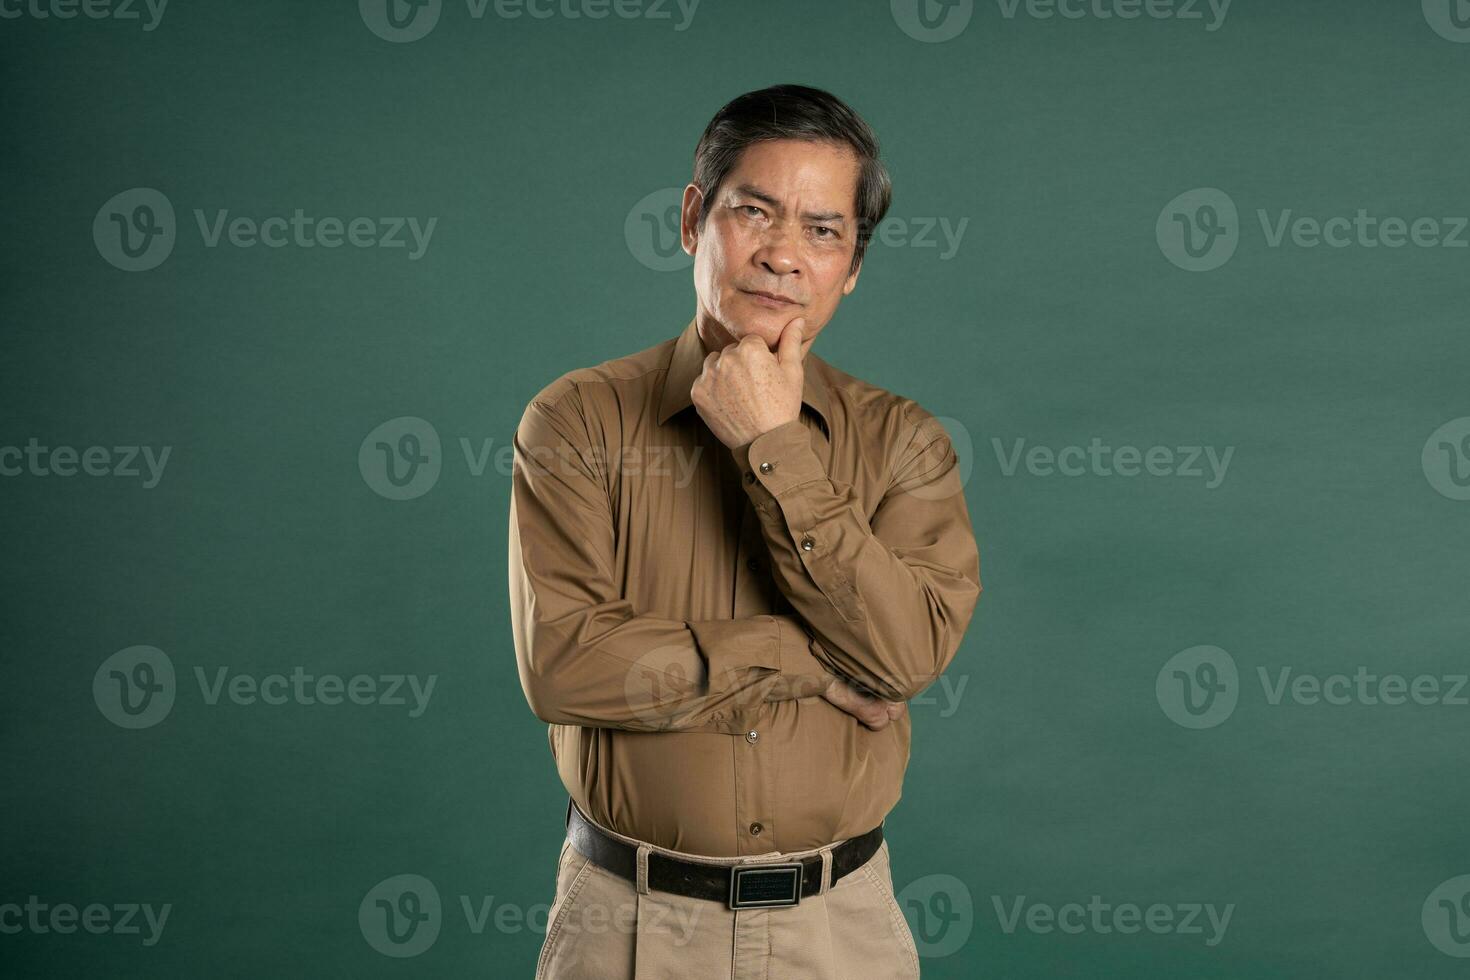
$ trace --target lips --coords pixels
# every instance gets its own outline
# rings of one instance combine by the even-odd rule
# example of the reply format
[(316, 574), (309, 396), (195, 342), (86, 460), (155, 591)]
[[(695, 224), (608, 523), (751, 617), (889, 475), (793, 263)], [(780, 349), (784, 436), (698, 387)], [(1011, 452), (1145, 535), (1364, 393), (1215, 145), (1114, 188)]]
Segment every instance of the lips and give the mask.
[(741, 290), (746, 294), (767, 299), (771, 301), (785, 304), (796, 305), (796, 300), (776, 294), (757, 290)]

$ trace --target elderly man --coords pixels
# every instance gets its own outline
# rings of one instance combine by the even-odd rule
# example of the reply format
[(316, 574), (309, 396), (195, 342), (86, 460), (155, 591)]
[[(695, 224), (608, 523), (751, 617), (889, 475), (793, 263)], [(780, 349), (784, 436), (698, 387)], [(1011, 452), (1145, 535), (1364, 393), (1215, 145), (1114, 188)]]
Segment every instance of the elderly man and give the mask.
[[(682, 248), (694, 257), (695, 316), (679, 335), (640, 352), (565, 373), (529, 403), (517, 429), (510, 523), (510, 593), (519, 675), (533, 713), (548, 723), (551, 750), (570, 799), (553, 904), (536, 976), (550, 978), (776, 978), (780, 980), (891, 980), (919, 975), (915, 946), (893, 892), (882, 822), (899, 798), (911, 740), (905, 704), (951, 663), (980, 595), (979, 560), (953, 449), (943, 425), (915, 402), (843, 373), (809, 351), (857, 281), (869, 236), (888, 208), (891, 188), (871, 129), (850, 107), (820, 89), (783, 85), (742, 95), (718, 111), (698, 143), (681, 213)], [(907, 353), (900, 323), (893, 336), (895, 356)]]

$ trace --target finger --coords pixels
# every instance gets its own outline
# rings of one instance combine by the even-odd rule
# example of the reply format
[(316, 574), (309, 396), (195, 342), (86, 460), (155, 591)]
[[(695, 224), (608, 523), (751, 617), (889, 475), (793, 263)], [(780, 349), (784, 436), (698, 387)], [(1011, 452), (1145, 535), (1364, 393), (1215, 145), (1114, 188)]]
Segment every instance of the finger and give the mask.
[(771, 352), (766, 342), (755, 334), (747, 334), (736, 344), (731, 347), (732, 356), (744, 358), (757, 354), (770, 356)]
[(805, 317), (796, 317), (784, 327), (779, 339), (777, 353), (778, 361), (783, 364), (794, 363), (800, 363), (805, 351), (803, 344), (805, 337)]

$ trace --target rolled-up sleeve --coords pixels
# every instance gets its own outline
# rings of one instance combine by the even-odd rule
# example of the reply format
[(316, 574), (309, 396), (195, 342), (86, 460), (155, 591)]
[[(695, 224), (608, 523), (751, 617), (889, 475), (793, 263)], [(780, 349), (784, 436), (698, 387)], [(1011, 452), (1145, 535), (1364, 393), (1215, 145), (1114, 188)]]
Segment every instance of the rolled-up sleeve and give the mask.
[(812, 649), (827, 666), (887, 700), (909, 700), (934, 681), (950, 664), (973, 615), (981, 590), (979, 556), (964, 494), (957, 456), (947, 432), (937, 419), (909, 400), (892, 432), (887, 490), (870, 518), (849, 486), (832, 481), (812, 445), (812, 434), (800, 419), (785, 423), (732, 450), (770, 551), (776, 583), (819, 642)]
[(739, 709), (759, 702), (817, 696), (833, 677), (814, 653), (817, 643), (802, 619), (788, 615), (762, 615), (740, 619), (684, 621), (642, 614), (619, 594), (614, 575), (615, 534), (606, 480), (591, 446), (575, 386), (551, 401), (533, 401), (524, 411), (515, 436), (509, 530), (509, 576), (512, 628), (520, 680), (529, 705), (536, 715), (549, 723), (645, 731), (726, 729)]

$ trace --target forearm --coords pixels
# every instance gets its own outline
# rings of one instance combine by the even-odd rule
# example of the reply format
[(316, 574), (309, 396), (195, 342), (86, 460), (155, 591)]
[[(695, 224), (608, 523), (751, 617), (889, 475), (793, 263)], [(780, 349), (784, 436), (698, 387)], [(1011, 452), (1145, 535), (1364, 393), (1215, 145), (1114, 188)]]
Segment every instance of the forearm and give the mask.
[(870, 524), (853, 494), (830, 481), (800, 421), (771, 430), (734, 453), (769, 550), (774, 581), (819, 641), (813, 651), (832, 671), (845, 675), (886, 700), (908, 700), (934, 681), (953, 659), (981, 592), (978, 554), (948, 441), (931, 443), (909, 457), (901, 474), (903, 480)]
[(788, 615), (765, 615), (739, 619), (684, 621), (638, 614), (627, 601), (585, 594), (585, 579), (555, 572), (520, 546), (536, 503), (529, 496), (513, 497), (511, 515), (511, 619), (520, 680), (529, 705), (537, 716), (550, 723), (644, 731), (689, 730), (719, 725), (740, 709), (757, 703), (818, 696), (832, 679), (814, 653), (815, 643), (799, 619)]

